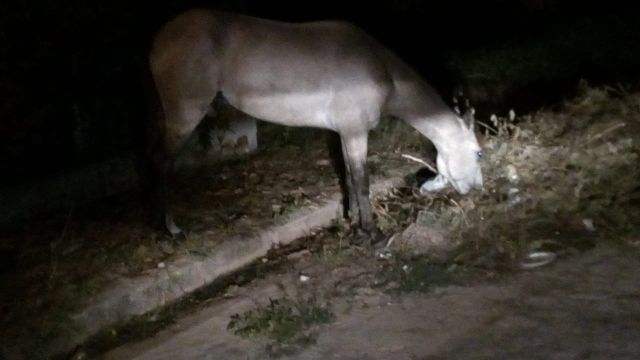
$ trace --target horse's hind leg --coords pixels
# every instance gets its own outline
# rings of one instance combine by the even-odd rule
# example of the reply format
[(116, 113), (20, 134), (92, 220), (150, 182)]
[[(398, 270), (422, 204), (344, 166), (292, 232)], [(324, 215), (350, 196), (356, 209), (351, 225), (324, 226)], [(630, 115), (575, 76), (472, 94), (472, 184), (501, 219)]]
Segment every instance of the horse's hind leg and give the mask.
[(203, 99), (199, 102), (192, 102), (187, 105), (173, 106), (165, 106), (164, 119), (157, 119), (161, 122), (158, 127), (152, 151), (152, 155), (154, 171), (154, 177), (156, 181), (154, 192), (154, 206), (157, 218), (168, 232), (173, 236), (179, 236), (183, 231), (174, 223), (170, 204), (169, 187), (176, 156), (196, 127), (208, 111), (210, 100)]

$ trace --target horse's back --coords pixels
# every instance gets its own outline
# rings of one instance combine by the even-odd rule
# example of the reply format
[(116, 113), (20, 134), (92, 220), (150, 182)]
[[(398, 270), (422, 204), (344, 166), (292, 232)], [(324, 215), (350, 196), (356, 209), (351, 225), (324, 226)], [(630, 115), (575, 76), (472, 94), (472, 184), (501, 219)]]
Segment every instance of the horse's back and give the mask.
[(381, 45), (353, 24), (337, 21), (322, 21), (302, 23), (287, 23), (210, 10), (191, 10), (180, 15), (171, 21), (157, 34), (150, 61), (158, 85), (165, 88), (171, 98), (189, 98), (221, 91), (231, 104), (257, 118), (289, 125), (315, 126), (334, 129), (338, 128), (333, 120), (340, 121), (339, 117), (356, 116), (345, 111), (346, 103), (357, 104), (362, 111), (375, 114), (382, 105), (392, 83), (388, 72), (379, 55)]
[(198, 55), (209, 56), (209, 61), (225, 61), (226, 66), (231, 67), (256, 58), (261, 62), (286, 64), (288, 71), (295, 70), (298, 65), (315, 66), (320, 70), (323, 64), (338, 61), (347, 66), (349, 61), (357, 61), (361, 67), (376, 60), (373, 52), (379, 45), (363, 31), (350, 23), (339, 21), (321, 21), (298, 23), (282, 22), (213, 10), (195, 9), (183, 13), (167, 23), (156, 35), (151, 56), (152, 61), (159, 63), (165, 62), (186, 61)]

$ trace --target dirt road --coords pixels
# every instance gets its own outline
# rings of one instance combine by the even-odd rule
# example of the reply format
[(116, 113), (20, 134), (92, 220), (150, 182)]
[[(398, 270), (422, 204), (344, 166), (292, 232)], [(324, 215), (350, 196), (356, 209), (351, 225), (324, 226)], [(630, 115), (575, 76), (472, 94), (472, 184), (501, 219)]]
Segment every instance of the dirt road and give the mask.
[[(350, 296), (338, 296), (331, 300), (336, 317), (333, 321), (314, 330), (314, 343), (288, 353), (280, 353), (279, 357), (289, 359), (634, 359), (640, 358), (640, 250), (634, 246), (608, 244), (559, 261), (545, 268), (463, 285), (451, 285), (438, 288), (426, 293), (408, 293), (394, 295), (366, 286), (354, 288)], [(242, 312), (281, 294), (288, 285), (299, 282), (299, 273), (308, 274), (310, 283), (338, 275), (309, 259), (299, 262), (286, 272), (272, 275), (235, 290), (228, 297), (211, 301), (205, 308), (180, 319), (151, 338), (122, 346), (104, 355), (105, 359), (260, 359), (274, 355), (266, 350), (264, 339), (242, 339), (226, 329), (231, 315)], [(342, 276), (358, 273), (355, 263), (348, 272), (341, 271)]]

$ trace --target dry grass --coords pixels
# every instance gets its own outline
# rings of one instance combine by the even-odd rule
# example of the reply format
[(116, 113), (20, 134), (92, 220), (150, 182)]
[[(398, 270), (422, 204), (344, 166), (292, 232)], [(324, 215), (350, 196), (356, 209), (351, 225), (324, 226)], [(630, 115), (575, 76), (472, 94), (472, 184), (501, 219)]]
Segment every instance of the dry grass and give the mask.
[[(413, 221), (444, 228), (450, 237), (463, 240), (464, 245), (458, 255), (457, 261), (495, 267), (517, 260), (523, 253), (545, 247), (561, 252), (583, 246), (579, 242), (586, 238), (601, 239), (606, 234), (619, 239), (636, 230), (635, 223), (640, 217), (640, 169), (637, 165), (640, 148), (640, 93), (629, 94), (623, 89), (601, 88), (593, 89), (582, 82), (578, 96), (554, 111), (544, 110), (511, 120), (498, 117), (485, 122), (483, 150), (485, 154), (483, 168), (486, 191), (462, 198), (451, 191), (423, 196), (408, 188), (396, 190), (376, 203), (379, 226), (387, 233), (399, 231)], [(595, 231), (589, 228), (590, 221), (595, 225)]]

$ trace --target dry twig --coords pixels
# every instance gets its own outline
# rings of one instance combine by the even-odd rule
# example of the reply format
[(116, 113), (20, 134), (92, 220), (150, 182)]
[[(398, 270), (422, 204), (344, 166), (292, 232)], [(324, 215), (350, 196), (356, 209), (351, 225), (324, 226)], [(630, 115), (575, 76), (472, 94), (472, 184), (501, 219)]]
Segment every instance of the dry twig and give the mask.
[(411, 155), (405, 154), (401, 154), (402, 157), (424, 165), (431, 171), (437, 174), (438, 174), (438, 172), (435, 168), (435, 167), (423, 160), (419, 158), (415, 157)]

